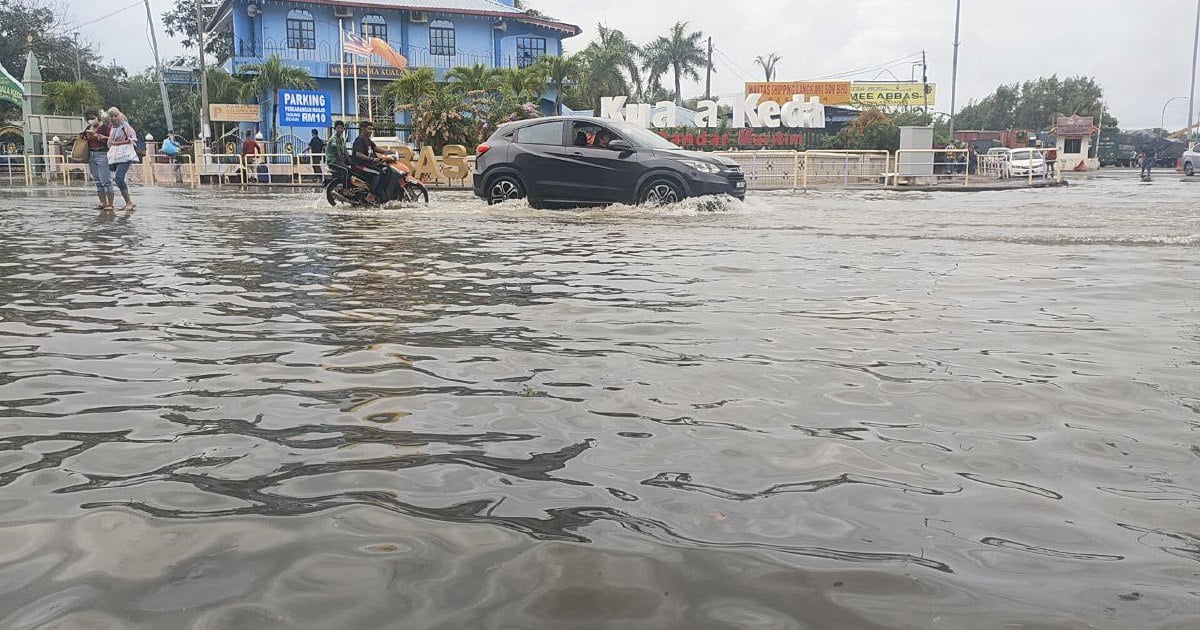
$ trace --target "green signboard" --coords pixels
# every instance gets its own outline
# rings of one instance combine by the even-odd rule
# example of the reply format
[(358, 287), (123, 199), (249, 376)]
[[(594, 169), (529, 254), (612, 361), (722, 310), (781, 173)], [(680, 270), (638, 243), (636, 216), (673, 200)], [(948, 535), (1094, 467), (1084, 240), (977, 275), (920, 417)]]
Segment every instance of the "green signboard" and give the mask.
[(22, 84), (9, 74), (7, 70), (0, 66), (0, 101), (7, 101), (19, 107), (23, 104), (24, 89)]

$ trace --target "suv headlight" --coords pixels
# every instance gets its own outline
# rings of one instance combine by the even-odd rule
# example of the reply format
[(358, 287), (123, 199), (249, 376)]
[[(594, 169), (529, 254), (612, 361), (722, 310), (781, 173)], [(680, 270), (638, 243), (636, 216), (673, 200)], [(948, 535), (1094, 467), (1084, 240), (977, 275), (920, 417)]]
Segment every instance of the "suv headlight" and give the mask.
[(722, 170), (720, 166), (704, 162), (686, 160), (681, 162), (699, 172), (710, 174), (719, 174)]

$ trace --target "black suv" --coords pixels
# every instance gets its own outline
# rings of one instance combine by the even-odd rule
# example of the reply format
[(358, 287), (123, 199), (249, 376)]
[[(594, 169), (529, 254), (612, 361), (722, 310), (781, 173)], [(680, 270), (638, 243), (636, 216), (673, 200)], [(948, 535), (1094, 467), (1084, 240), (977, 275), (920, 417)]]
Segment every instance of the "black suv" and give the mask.
[(745, 199), (746, 183), (742, 169), (732, 160), (705, 153), (685, 151), (651, 131), (630, 123), (586, 117), (550, 117), (502, 125), (478, 150), (473, 182), (475, 194), (492, 205), (508, 200), (526, 198), (533, 207), (563, 207), (620, 203), (654, 205), (673, 203), (688, 197), (711, 195), (724, 195)]

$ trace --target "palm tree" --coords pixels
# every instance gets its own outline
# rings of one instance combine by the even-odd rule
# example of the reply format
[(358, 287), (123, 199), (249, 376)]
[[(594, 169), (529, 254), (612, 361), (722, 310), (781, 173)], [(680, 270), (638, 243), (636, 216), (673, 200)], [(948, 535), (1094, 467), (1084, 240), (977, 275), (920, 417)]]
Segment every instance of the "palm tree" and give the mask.
[(547, 77), (543, 67), (537, 64), (524, 68), (502, 69), (498, 75), (497, 84), (511, 92), (517, 98), (532, 102), (544, 93), (547, 85)]
[(415, 105), (422, 96), (434, 92), (438, 87), (434, 71), (430, 68), (419, 68), (405, 72), (398, 80), (388, 84), (381, 93), (384, 98), (389, 99), (394, 103), (397, 109), (403, 107)]
[(776, 75), (776, 67), (781, 58), (778, 54), (772, 52), (765, 58), (761, 55), (756, 57), (755, 64), (759, 65), (763, 70), (765, 75), (766, 82), (772, 82)]
[(282, 89), (315, 89), (315, 82), (306, 70), (283, 63), (279, 55), (272, 54), (264, 63), (243, 65), (239, 69), (239, 75), (248, 75), (242, 88), (242, 98), (257, 100), (264, 94), (270, 99), (272, 104), (271, 126), (275, 125), (278, 111), (277, 92)]
[(554, 110), (556, 114), (561, 115), (562, 109), (563, 92), (568, 83), (574, 80), (579, 73), (579, 65), (575, 59), (570, 57), (545, 55), (539, 58), (538, 64), (543, 69), (548, 80), (555, 91), (555, 99)]
[(467, 67), (457, 67), (448, 71), (445, 76), (447, 81), (465, 92), (482, 91), (492, 89), (496, 86), (497, 71), (482, 64), (477, 63)]
[(49, 82), (44, 85), (44, 91), (46, 104), (55, 115), (67, 115), (74, 116), (81, 115), (87, 107), (97, 107), (102, 103), (102, 99), (96, 87), (90, 82), (85, 80), (70, 82)]
[(649, 74), (649, 81), (654, 84), (669, 71), (673, 72), (675, 84), (675, 102), (682, 105), (682, 80), (685, 76), (697, 81), (701, 78), (698, 71), (708, 63), (705, 49), (701, 44), (703, 33), (699, 31), (687, 32), (688, 23), (680, 21), (673, 26), (668, 36), (660, 36), (643, 49), (644, 68)]
[[(638, 61), (642, 54), (642, 50), (635, 44), (621, 31), (598, 24), (598, 39), (587, 46), (583, 52), (590, 52), (598, 58), (614, 65), (619, 70), (628, 73), (630, 82), (635, 88), (635, 92), (641, 92), (643, 84), (640, 72)], [(627, 93), (622, 90), (621, 94)]]
[(222, 69), (214, 67), (207, 70), (207, 78), (210, 101), (214, 103), (236, 103), (243, 99), (243, 81), (237, 77), (232, 76)]

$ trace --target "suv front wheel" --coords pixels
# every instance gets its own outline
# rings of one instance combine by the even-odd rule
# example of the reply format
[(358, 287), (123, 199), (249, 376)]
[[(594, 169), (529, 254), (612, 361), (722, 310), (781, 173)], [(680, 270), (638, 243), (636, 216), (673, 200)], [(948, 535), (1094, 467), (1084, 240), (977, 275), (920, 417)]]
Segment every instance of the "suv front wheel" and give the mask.
[(643, 187), (642, 192), (639, 196), (639, 205), (654, 207), (677, 203), (685, 197), (677, 184), (669, 179), (662, 178), (651, 181)]

